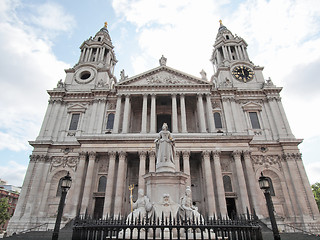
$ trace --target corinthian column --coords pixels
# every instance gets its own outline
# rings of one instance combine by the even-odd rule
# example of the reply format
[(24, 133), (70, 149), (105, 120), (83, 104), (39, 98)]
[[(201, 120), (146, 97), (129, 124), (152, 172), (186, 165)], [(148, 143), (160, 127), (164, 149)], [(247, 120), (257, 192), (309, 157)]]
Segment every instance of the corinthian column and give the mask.
[(130, 112), (130, 95), (126, 95), (125, 102), (123, 118), (123, 124), (122, 133), (128, 133), (129, 128)]
[(239, 187), (237, 192), (239, 193), (240, 197), (240, 208), (239, 213), (246, 213), (246, 208), (249, 207), (247, 208), (251, 207), (249, 205), (248, 193), (247, 189), (241, 161), (241, 152), (239, 151), (235, 151), (233, 152), (233, 156), (235, 163), (236, 173)]
[(119, 131), (119, 123), (120, 119), (121, 103), (121, 97), (122, 99), (121, 95), (118, 95), (117, 100), (116, 111), (115, 116), (113, 129), (113, 133), (118, 133)]
[(190, 166), (189, 162), (190, 152), (188, 151), (183, 151), (183, 160), (184, 174), (185, 172), (188, 176), (187, 182), (186, 184), (191, 187), (191, 181), (190, 170)]
[(172, 132), (174, 132), (174, 133), (178, 132), (178, 124), (177, 111), (177, 107), (176, 94), (172, 94), (171, 99), (172, 97)]
[(206, 132), (206, 130), (205, 115), (204, 110), (202, 96), (202, 94), (198, 94), (197, 99), (198, 97), (197, 103), (197, 107), (198, 115), (200, 126), (200, 132)]
[(85, 214), (86, 211), (89, 205), (89, 204), (91, 197), (92, 184), (94, 167), (95, 164), (96, 154), (95, 152), (90, 152), (89, 155), (89, 160), (86, 177), (85, 186), (84, 186), (82, 202), (81, 207), (81, 215)]
[(139, 176), (138, 185), (139, 189), (141, 189), (145, 190), (145, 181), (143, 177), (143, 175), (145, 175), (146, 156), (146, 152), (142, 151), (140, 152), (139, 153), (140, 160), (139, 169)]
[(105, 194), (104, 205), (103, 214), (104, 218), (107, 214), (111, 214), (111, 208), (112, 200), (113, 188), (114, 178), (115, 168), (116, 156), (116, 152), (111, 151), (111, 152), (107, 153), (109, 154), (109, 163), (108, 172), (106, 189)]
[(126, 157), (126, 153), (124, 152), (120, 152), (119, 157), (119, 161), (117, 178), (116, 187), (115, 199), (114, 212), (115, 215), (121, 215), (123, 202), (124, 185), (125, 181), (126, 163), (125, 164)]
[(220, 151), (214, 151), (213, 154), (214, 166), (215, 176), (216, 178), (217, 192), (219, 207), (219, 211), (223, 217), (227, 215), (227, 209), (226, 205), (225, 192), (224, 188), (222, 172), (221, 168), (220, 155)]
[(147, 131), (147, 99), (148, 95), (146, 94), (144, 94), (143, 97), (142, 115), (141, 124), (141, 133), (146, 133)]
[(79, 154), (79, 163), (76, 171), (76, 175), (75, 179), (77, 179), (74, 184), (74, 195), (73, 193), (72, 198), (71, 205), (72, 203), (71, 209), (71, 213), (70, 211), (71, 216), (76, 216), (78, 209), (77, 209), (80, 203), (81, 190), (83, 185), (83, 182), (78, 179), (84, 179), (84, 171), (86, 160), (86, 156), (87, 156), (86, 152), (82, 152), (80, 153)]
[(212, 106), (210, 94), (206, 94), (206, 99), (207, 105), (206, 103), (207, 110), (208, 122), (209, 132), (214, 132), (215, 128), (214, 124), (214, 120), (212, 110)]
[(205, 151), (202, 153), (203, 159), (203, 164), (204, 168), (205, 178), (207, 193), (208, 212), (209, 217), (212, 217), (215, 213), (216, 212), (215, 199), (213, 183), (211, 167), (210, 160), (210, 153), (209, 151)]
[(180, 96), (180, 100), (181, 116), (181, 121), (182, 133), (186, 133), (187, 131), (186, 115), (185, 100), (185, 96), (186, 95), (182, 94)]
[(154, 172), (156, 171), (155, 164), (155, 151), (151, 151), (147, 154), (149, 154), (149, 172)]
[(156, 96), (157, 95), (153, 94), (151, 96), (151, 108), (150, 125), (150, 132), (152, 133), (156, 133)]

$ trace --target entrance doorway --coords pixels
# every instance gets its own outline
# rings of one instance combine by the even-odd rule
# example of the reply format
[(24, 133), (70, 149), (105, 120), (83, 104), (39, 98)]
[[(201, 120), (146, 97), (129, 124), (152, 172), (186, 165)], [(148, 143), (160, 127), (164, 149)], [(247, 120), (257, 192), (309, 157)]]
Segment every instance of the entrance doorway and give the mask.
[(235, 198), (226, 198), (227, 212), (230, 219), (233, 219), (237, 214), (236, 206), (235, 202)]
[(94, 215), (94, 219), (98, 219), (102, 218), (103, 214), (104, 201), (104, 197), (96, 197), (95, 200), (94, 214), (92, 215)]
[(159, 133), (162, 129), (162, 127), (163, 123), (167, 123), (168, 127), (168, 130), (171, 131), (171, 115), (169, 114), (160, 114), (158, 115), (157, 116), (157, 130)]

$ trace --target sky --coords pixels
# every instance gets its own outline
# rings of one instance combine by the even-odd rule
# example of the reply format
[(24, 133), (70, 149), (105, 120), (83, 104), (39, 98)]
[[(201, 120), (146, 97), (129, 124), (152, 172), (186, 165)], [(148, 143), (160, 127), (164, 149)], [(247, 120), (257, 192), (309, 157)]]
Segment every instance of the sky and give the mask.
[(255, 65), (264, 66), (264, 79), (271, 78), (275, 85), (282, 88), (281, 97), (292, 131), (296, 138), (304, 140), (299, 146), (310, 183), (320, 182), (320, 161), (318, 154), (320, 143), (320, 81), (318, 72), (320, 68), (320, 0), (158, 0), (58, 0), (54, 1), (30, 0), (0, 0), (0, 7), (0, 178), (13, 185), (21, 186), (24, 178), (32, 148), (28, 142), (35, 140), (39, 132), (47, 106), (49, 97), (46, 91), (54, 88), (59, 80), (65, 78), (64, 70), (77, 64), (80, 54), (79, 46), (101, 29), (106, 20), (118, 62), (115, 69), (115, 74), (119, 80), (120, 70), (125, 69), (126, 75), (132, 76), (158, 66), (161, 55), (166, 56), (168, 66), (198, 77), (202, 69), (206, 70), (209, 80), (213, 73), (213, 67), (209, 60), (211, 56), (215, 39), (219, 26), (219, 19), (231, 31), (246, 40), (250, 59)]

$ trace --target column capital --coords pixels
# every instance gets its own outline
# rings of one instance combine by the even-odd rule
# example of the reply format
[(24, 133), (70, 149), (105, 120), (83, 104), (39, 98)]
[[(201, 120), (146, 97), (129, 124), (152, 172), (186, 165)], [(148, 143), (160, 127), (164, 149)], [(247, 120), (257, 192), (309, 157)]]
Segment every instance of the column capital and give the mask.
[(173, 97), (176, 97), (177, 94), (175, 93), (171, 93), (172, 98)]
[(251, 155), (252, 151), (248, 150), (247, 150), (243, 151), (244, 158), (245, 157), (251, 157)]
[(147, 154), (147, 152), (145, 151), (139, 151), (139, 156), (140, 158), (144, 157), (145, 158)]
[(185, 150), (182, 151), (183, 157), (184, 158), (189, 158), (190, 157), (190, 153), (192, 152)]
[(221, 151), (217, 150), (215, 150), (211, 153), (213, 153), (213, 157), (220, 157), (221, 153)]
[(87, 155), (87, 152), (83, 151), (79, 153), (80, 160), (81, 159), (85, 158), (83, 159), (85, 159)]
[(180, 157), (181, 151), (175, 151), (175, 157)]
[(203, 151), (202, 152), (202, 157), (205, 158), (210, 158), (211, 152), (207, 150)]
[(236, 150), (232, 152), (232, 156), (235, 158), (240, 158), (241, 156), (241, 151), (237, 150)]
[(116, 152), (114, 151), (109, 151), (108, 154), (110, 158), (115, 158), (116, 156)]
[(125, 151), (120, 151), (119, 154), (119, 160), (124, 160), (126, 158), (127, 154)]
[(148, 151), (149, 158), (150, 157), (155, 157), (155, 151)]
[(202, 97), (203, 95), (203, 93), (197, 93), (197, 97)]
[(143, 98), (149, 97), (148, 96), (149, 94), (148, 93), (144, 93), (142, 94)]
[(91, 151), (89, 154), (89, 161), (91, 159), (95, 159), (96, 157), (96, 152)]
[(179, 93), (180, 97), (185, 97), (186, 93)]

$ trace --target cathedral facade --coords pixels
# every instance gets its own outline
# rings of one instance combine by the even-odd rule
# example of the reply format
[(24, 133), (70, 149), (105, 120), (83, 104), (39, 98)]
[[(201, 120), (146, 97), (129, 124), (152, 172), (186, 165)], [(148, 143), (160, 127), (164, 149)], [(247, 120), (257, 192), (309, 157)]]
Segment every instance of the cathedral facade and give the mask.
[(114, 68), (117, 62), (109, 33), (106, 26), (80, 46), (81, 54), (78, 63), (72, 68), (66, 70), (66, 79), (59, 81), (57, 87), (48, 91), (50, 98), (46, 114), (38, 138), (29, 143), (34, 147), (15, 213), (10, 222), (8, 231), (15, 232), (45, 223), (54, 223), (61, 194), (60, 188), (61, 180), (69, 171), (72, 178), (72, 186), (67, 195), (63, 218), (65, 224), (79, 214), (88, 214), (96, 218), (114, 214), (125, 216), (130, 212), (130, 192), (127, 187), (133, 184), (133, 199), (137, 198), (138, 189), (144, 189), (147, 195), (151, 198), (146, 176), (156, 172), (155, 139), (165, 122), (175, 140), (174, 159), (174, 170), (186, 176), (184, 185), (191, 187), (193, 203), (203, 216), (242, 214), (255, 211), (261, 220), (268, 223), (268, 213), (264, 196), (258, 185), (258, 180), (261, 173), (269, 179), (272, 184), (271, 194), (278, 223), (305, 228), (319, 224), (320, 215), (311, 190), (298, 147), (302, 140), (293, 136), (280, 99), (281, 88), (274, 85), (270, 79), (264, 80), (263, 67), (257, 66), (250, 61), (247, 51), (247, 43), (220, 23), (211, 59), (215, 73), (209, 79), (203, 70), (199, 78), (169, 67), (164, 56), (159, 59), (159, 66), (130, 78), (122, 71), (119, 81), (114, 75)]

